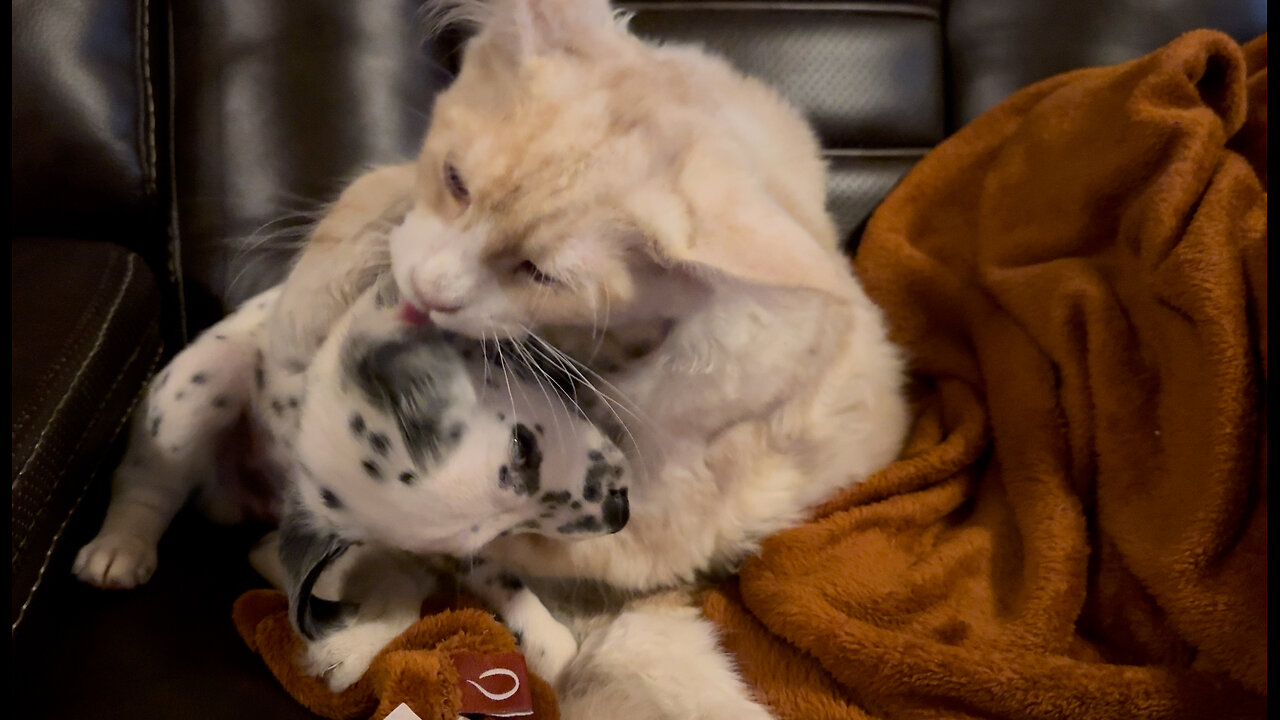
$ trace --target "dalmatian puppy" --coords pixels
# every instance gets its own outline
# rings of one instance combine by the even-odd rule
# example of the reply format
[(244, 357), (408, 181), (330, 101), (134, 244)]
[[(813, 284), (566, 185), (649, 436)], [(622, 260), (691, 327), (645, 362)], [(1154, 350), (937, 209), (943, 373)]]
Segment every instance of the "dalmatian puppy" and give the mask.
[[(484, 556), (484, 545), (498, 536), (524, 532), (576, 539), (615, 533), (628, 522), (627, 463), (619, 448), (575, 410), (572, 381), (540, 367), (526, 350), (451, 336), (400, 304), (388, 277), (370, 287), (334, 327), (305, 373), (264, 362), (265, 322), (282, 287), (262, 293), (201, 335), (161, 372), (136, 411), (126, 454), (113, 479), (113, 495), (100, 533), (79, 552), (72, 569), (82, 581), (104, 588), (129, 588), (147, 581), (156, 567), (158, 540), (183, 504), (192, 496), (214, 520), (236, 521), (249, 517), (283, 521), (279, 535), (271, 535), (255, 552), (254, 565), (290, 595), (292, 620), (309, 642), (305, 665), (337, 691), (357, 680), (384, 645), (415, 620), (420, 603), (445, 569), (493, 607), (520, 639), (532, 670), (553, 681), (577, 651), (576, 641), (521, 581)], [(441, 555), (464, 560), (442, 565)]]

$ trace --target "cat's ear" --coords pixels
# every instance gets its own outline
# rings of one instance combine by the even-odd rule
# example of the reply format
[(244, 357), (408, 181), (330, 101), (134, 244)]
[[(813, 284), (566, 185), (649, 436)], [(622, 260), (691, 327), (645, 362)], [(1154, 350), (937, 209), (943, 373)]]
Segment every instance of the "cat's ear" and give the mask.
[[(693, 153), (685, 159), (674, 190), (652, 190), (635, 194), (629, 203), (632, 215), (652, 245), (660, 263), (681, 267), (701, 275), (723, 274), (750, 283), (769, 287), (813, 290), (847, 301), (858, 292), (848, 259), (833, 249), (831, 238), (825, 243), (816, 233), (832, 234), (830, 226), (807, 228), (776, 199), (759, 176), (735, 161), (712, 153)], [(827, 223), (826, 217), (810, 221)]]
[(614, 15), (607, 0), (442, 0), (432, 12), (434, 24), (441, 25), (464, 22), (478, 26), (484, 39), (492, 50), (500, 52), (512, 61), (518, 62), (538, 55), (556, 51), (586, 51), (615, 30)]

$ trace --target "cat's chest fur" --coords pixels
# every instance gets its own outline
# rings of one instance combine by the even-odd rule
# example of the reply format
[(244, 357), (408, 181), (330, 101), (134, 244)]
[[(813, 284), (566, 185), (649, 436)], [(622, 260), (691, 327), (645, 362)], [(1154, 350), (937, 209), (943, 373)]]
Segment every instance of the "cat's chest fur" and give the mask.
[[(806, 510), (843, 486), (861, 480), (896, 456), (908, 415), (900, 389), (901, 358), (886, 339), (878, 310), (860, 295), (852, 305), (835, 304), (811, 294), (746, 290), (715, 299), (674, 324), (645, 351), (608, 359), (624, 363), (616, 371), (599, 371), (595, 385), (608, 399), (585, 406), (593, 422), (622, 436), (635, 472), (631, 524), (620, 534), (572, 547), (552, 541), (512, 539), (501, 541), (496, 549), (531, 574), (592, 577), (625, 589), (640, 590), (688, 583), (701, 573), (714, 572), (738, 562), (765, 536), (802, 520)], [(639, 350), (639, 345), (619, 341), (618, 346)]]

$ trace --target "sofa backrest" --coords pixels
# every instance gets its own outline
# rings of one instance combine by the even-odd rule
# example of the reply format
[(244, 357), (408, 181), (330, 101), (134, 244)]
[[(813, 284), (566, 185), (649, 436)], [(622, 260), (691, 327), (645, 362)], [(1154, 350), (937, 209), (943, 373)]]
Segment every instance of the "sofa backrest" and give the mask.
[(168, 269), (174, 250), (168, 230), (169, 206), (166, 19), (163, 8), (141, 0), (123, 1), (14, 0), (13, 4), (12, 223), (14, 237), (58, 237), (116, 242), (142, 254), (158, 278), (173, 278)]
[[(446, 84), (457, 52), (448, 41), (422, 44), (417, 0), (316, 1), (192, 0), (174, 2), (176, 154), (179, 217), (190, 306), (216, 318), (221, 302), (238, 300), (280, 275), (286, 246), (306, 217), (367, 165), (407, 157), (417, 149), (435, 91)], [(729, 57), (739, 68), (768, 80), (809, 114), (822, 139), (830, 169), (827, 203), (851, 249), (871, 211), (915, 161), (949, 133), (1021, 86), (1070, 68), (1121, 61), (1148, 52), (1186, 30), (1203, 26), (1222, 28), (1243, 40), (1265, 31), (1265, 0), (1182, 0), (1146, 5), (1109, 0), (1081, 3), (1070, 0), (904, 0), (895, 2), (646, 0), (618, 3), (635, 14), (631, 25), (639, 34), (666, 40), (699, 42)]]

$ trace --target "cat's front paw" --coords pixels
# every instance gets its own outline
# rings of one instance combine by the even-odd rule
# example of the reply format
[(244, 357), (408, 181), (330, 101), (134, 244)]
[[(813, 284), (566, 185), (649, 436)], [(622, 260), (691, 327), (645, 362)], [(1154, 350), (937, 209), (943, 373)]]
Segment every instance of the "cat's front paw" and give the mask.
[(97, 536), (79, 551), (72, 568), (74, 574), (82, 581), (103, 589), (131, 589), (148, 581), (154, 572), (157, 562), (157, 553), (155, 545), (131, 535), (118, 533)]
[(529, 669), (554, 686), (565, 669), (578, 652), (578, 643), (570, 630), (558, 622), (544, 622), (535, 627), (526, 628), (521, 637), (520, 644)]

